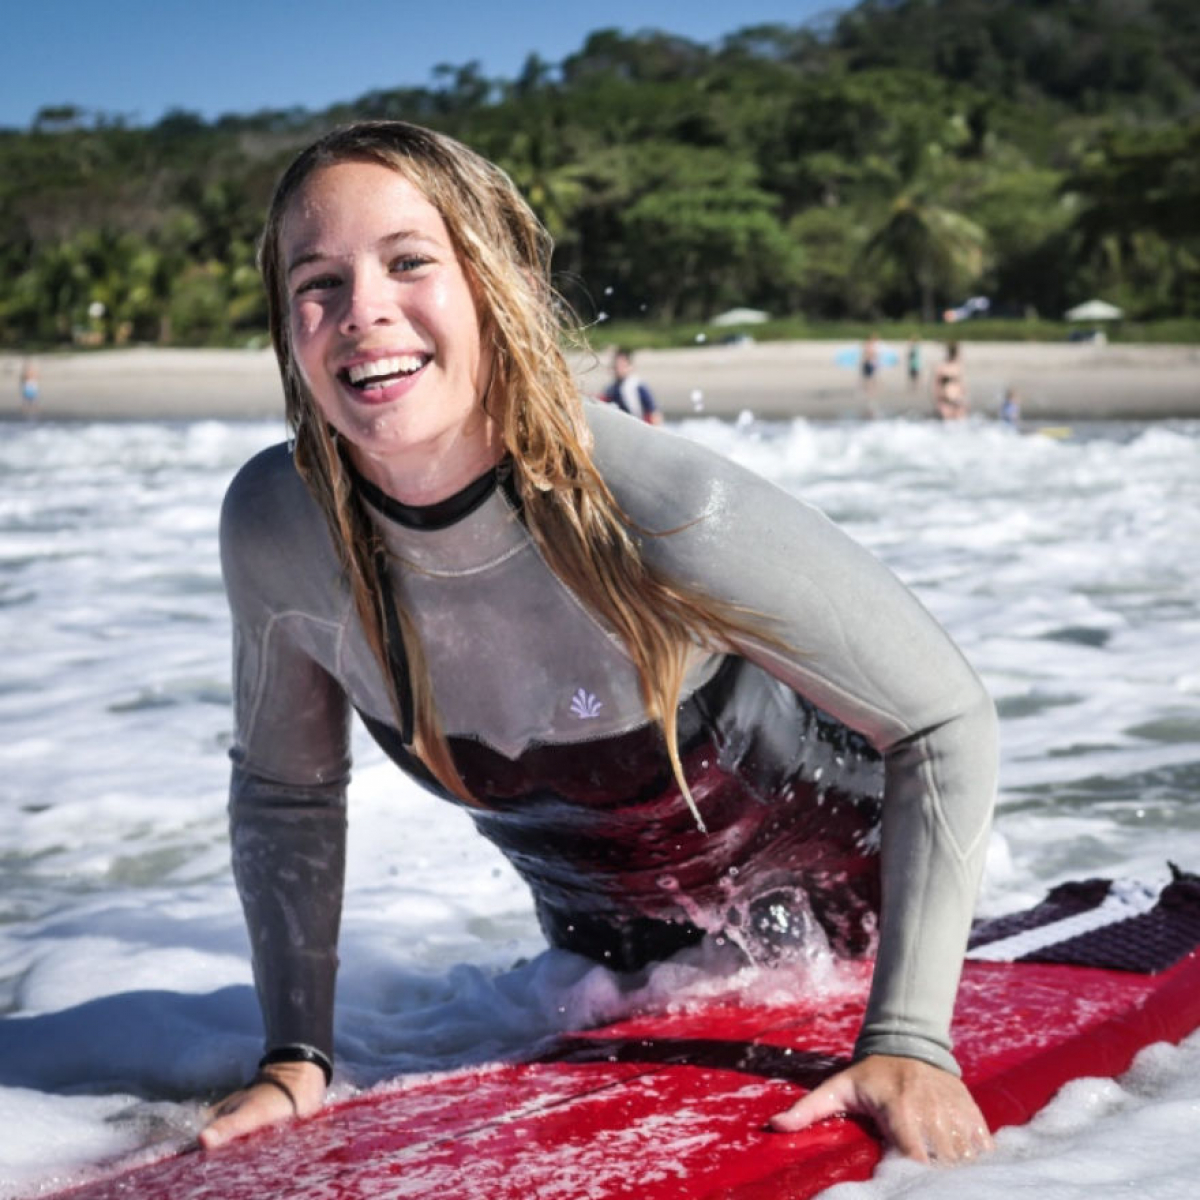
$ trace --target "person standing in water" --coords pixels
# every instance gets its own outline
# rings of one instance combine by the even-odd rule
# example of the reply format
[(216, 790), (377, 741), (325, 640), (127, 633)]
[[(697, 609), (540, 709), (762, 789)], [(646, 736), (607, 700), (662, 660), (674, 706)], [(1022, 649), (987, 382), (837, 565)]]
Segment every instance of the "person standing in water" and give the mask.
[(1019, 428), (1021, 421), (1021, 401), (1020, 396), (1016, 389), (1010, 386), (1005, 388), (1001, 404), (998, 413), (998, 419), (1003, 423), (1014, 428)]
[(918, 338), (913, 337), (908, 340), (906, 351), (906, 370), (910, 392), (915, 390), (919, 387), (921, 372), (921, 346)]
[(22, 363), (19, 375), (19, 393), (24, 414), (29, 418), (36, 414), (40, 393), (40, 382), (36, 363), (33, 359), (27, 358)]
[(293, 441), (259, 453), (234, 478), (221, 513), (222, 565), (234, 623), (235, 739), (230, 801), (233, 867), (249, 931), (267, 1050), (253, 1079), (215, 1108), (199, 1139), (205, 1148), (320, 1107), (334, 1064), (334, 988), (344, 869), (350, 716), (354, 710), (399, 768), (466, 813), (527, 880), (547, 942), (625, 971), (641, 968), (731, 927), (753, 955), (782, 956), (813, 928), (845, 955), (876, 952), (871, 991), (853, 1062), (772, 1120), (789, 1132), (841, 1111), (870, 1114), (889, 1142), (914, 1158), (962, 1161), (991, 1145), (982, 1116), (958, 1076), (948, 1029), (993, 807), (997, 758), (995, 706), (949, 637), (892, 574), (814, 509), (716, 452), (582, 398), (562, 351), (561, 307), (549, 286), (550, 240), (506, 175), (457, 141), (403, 122), (370, 122), (333, 131), (302, 152), (281, 177), (270, 208), (260, 256)]
[(613, 379), (602, 397), (624, 411), (650, 424), (662, 424), (663, 418), (649, 389), (633, 371), (633, 355), (631, 349), (619, 348), (614, 351), (612, 366)]
[(933, 377), (933, 397), (935, 413), (939, 420), (950, 421), (965, 419), (968, 412), (968, 396), (965, 377), (960, 359), (959, 345), (955, 340), (947, 343), (944, 361), (935, 369)]
[(877, 334), (872, 332), (863, 342), (860, 352), (860, 368), (861, 384), (863, 391), (868, 398), (873, 398), (878, 386), (877, 376), (880, 366), (880, 349)]

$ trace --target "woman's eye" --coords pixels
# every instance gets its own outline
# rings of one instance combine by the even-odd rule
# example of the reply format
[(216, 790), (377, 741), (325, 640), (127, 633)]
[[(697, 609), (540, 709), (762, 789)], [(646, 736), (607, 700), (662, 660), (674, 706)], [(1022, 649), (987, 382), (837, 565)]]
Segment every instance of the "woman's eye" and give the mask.
[(309, 292), (324, 290), (337, 286), (340, 281), (335, 276), (329, 275), (316, 276), (303, 280), (296, 288), (297, 295)]
[(392, 264), (392, 270), (401, 273), (406, 273), (414, 271), (428, 264), (430, 260), (422, 256), (410, 254), (406, 254), (395, 259)]

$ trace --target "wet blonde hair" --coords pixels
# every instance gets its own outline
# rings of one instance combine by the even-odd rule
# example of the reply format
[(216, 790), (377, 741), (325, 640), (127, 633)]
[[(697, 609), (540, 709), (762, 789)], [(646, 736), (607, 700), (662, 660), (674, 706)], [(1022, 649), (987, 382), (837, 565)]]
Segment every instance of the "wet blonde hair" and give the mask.
[[(364, 122), (334, 130), (303, 151), (284, 172), (273, 196), (260, 249), (260, 265), (267, 290), (271, 335), (281, 372), (297, 467), (327, 518), (369, 644), (390, 683), (393, 705), (403, 731), (406, 692), (411, 692), (411, 749), (446, 789), (474, 805), (455, 767), (433, 700), (432, 686), (415, 625), (398, 604), (395, 624), (389, 622), (390, 589), (383, 578), (382, 541), (354, 487), (334, 437), (303, 382), (291, 347), (286, 266), (281, 257), (280, 234), (289, 207), (313, 173), (342, 162), (374, 162), (395, 170), (421, 191), (442, 217), (481, 312), (481, 343), (492, 352), (492, 376), (482, 403), (495, 421), (509, 457), (527, 528), (547, 564), (588, 609), (621, 637), (637, 669), (646, 713), (661, 726), (676, 781), (702, 827), (678, 754), (676, 714), (691, 650), (698, 643), (714, 649), (747, 634), (760, 637), (740, 613), (661, 577), (641, 559), (630, 524), (592, 462), (588, 429), (579, 392), (561, 348), (565, 308), (550, 285), (551, 239), (505, 173), (459, 142), (408, 122)], [(407, 663), (407, 679), (396, 679), (395, 662)]]

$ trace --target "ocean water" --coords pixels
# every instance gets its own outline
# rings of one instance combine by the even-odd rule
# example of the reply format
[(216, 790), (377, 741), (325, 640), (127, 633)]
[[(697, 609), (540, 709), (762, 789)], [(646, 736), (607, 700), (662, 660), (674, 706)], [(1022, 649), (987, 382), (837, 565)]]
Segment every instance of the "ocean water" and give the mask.
[[(232, 1087), (251, 1070), (260, 1046), (244, 931), (228, 868), (224, 813), (230, 731), (228, 622), (217, 562), (216, 517), (224, 487), (242, 460), (284, 434), (279, 424), (200, 423), (6, 424), (0, 444), (0, 1060), (0, 1197), (41, 1195), (151, 1144), (183, 1145), (200, 1125), (200, 1100)], [(991, 915), (1029, 904), (1062, 879), (1099, 874), (1157, 881), (1170, 861), (1200, 871), (1200, 423), (1078, 426), (1068, 438), (1016, 433), (987, 422), (761, 423), (748, 413), (735, 423), (696, 416), (676, 430), (728, 453), (820, 506), (893, 567), (952, 633), (994, 692), (1002, 718), (1003, 782), (980, 910)], [(619, 1014), (632, 1000), (609, 972), (543, 946), (525, 889), (463, 817), (409, 785), (359, 733), (351, 798), (350, 856), (339, 987), (339, 1095), (409, 1070), (434, 1070), (522, 1050), (553, 1031)], [(1193, 1195), (1200, 1165), (1200, 1035), (1177, 1047), (1150, 1047), (1121, 1080), (1078, 1080), (1028, 1126), (1004, 1131), (990, 1160), (948, 1173), (889, 1158), (871, 1183), (834, 1188), (836, 1200), (961, 1197), (1007, 1200), (1017, 1191), (1048, 1200), (1132, 1195), (1157, 1200)], [(702, 968), (661, 968), (636, 1000), (709, 986)]]

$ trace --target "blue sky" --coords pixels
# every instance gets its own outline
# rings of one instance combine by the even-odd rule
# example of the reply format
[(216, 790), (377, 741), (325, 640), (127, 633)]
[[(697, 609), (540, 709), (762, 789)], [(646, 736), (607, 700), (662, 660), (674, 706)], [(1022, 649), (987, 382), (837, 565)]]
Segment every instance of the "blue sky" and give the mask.
[(4, 51), (0, 74), (0, 127), (25, 128), (43, 106), (69, 103), (149, 124), (175, 106), (211, 117), (298, 105), (316, 110), (376, 88), (431, 84), (434, 66), (479, 60), (486, 76), (513, 78), (531, 50), (553, 64), (580, 48), (589, 31), (613, 26), (627, 32), (656, 27), (706, 44), (745, 26), (767, 23), (795, 24), (846, 5), (836, 0), (610, 0), (585, 5), (565, 0), (530, 0), (509, 5), (490, 0), (208, 0), (19, 0), (0, 6)]

